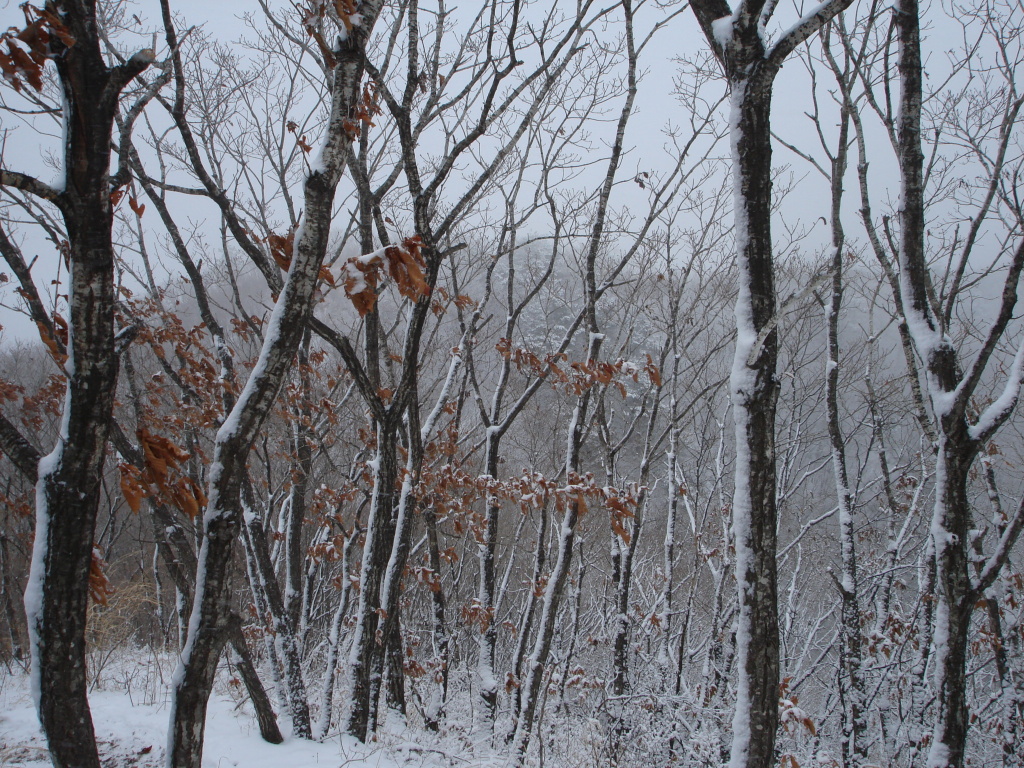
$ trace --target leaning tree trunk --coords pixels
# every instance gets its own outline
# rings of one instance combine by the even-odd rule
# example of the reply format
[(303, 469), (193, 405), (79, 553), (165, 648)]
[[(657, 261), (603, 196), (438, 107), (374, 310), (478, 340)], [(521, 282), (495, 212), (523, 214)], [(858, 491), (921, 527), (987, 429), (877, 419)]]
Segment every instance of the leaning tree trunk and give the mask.
[[(172, 720), (168, 744), (167, 764), (180, 768), (200, 768), (204, 736), (206, 707), (229, 624), (233, 552), (243, 518), (241, 487), (245, 479), (249, 452), (283, 385), (304, 332), (312, 316), (312, 300), (328, 245), (335, 190), (351, 153), (352, 125), (358, 126), (358, 108), (367, 41), (384, 0), (365, 0), (360, 4), (361, 24), (351, 27), (345, 40), (338, 39), (338, 50), (332, 52), (333, 64), (330, 111), (325, 127), (324, 143), (304, 183), (304, 218), (295, 236), (294, 257), (268, 325), (260, 357), (241, 394), (217, 435), (210, 474), (209, 501), (203, 520), (203, 538), (198, 560), (196, 589), (188, 636), (173, 679)], [(162, 5), (169, 46), (173, 51), (177, 91), (175, 111), (183, 122), (184, 75), (167, 0)]]

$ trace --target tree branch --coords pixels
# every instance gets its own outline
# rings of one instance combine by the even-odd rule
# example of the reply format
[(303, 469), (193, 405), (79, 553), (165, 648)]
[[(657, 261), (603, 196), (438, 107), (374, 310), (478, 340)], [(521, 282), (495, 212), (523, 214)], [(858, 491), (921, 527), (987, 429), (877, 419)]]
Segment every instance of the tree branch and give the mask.
[(727, 16), (731, 16), (733, 12), (726, 0), (693, 0), (690, 4), (701, 28), (716, 57), (719, 61), (724, 63), (724, 51), (713, 28), (713, 24), (716, 20)]
[(62, 194), (52, 187), (29, 175), (5, 169), (0, 169), (0, 186), (9, 186), (30, 193), (55, 205), (63, 211), (64, 205)]
[(782, 65), (784, 61), (795, 48), (819, 30), (850, 5), (853, 0), (827, 0), (801, 19), (797, 24), (781, 37), (766, 54), (766, 69), (772, 73), (776, 72)]
[(127, 61), (112, 68), (101, 98), (104, 105), (109, 109), (114, 109), (123, 89), (137, 76), (156, 61), (155, 50), (148, 48), (139, 51), (132, 55)]
[(20, 286), (20, 294), (27, 304), (30, 316), (37, 326), (41, 334), (46, 333), (53, 342), (58, 353), (64, 355), (66, 351), (65, 347), (57, 335), (51, 318), (44, 306), (37, 288), (32, 277), (30, 269), (19, 247), (10, 239), (2, 226), (0, 226), (0, 253), (18, 279)]
[[(999, 314), (989, 331), (986, 340), (967, 373), (957, 387), (955, 408), (960, 412), (964, 412), (998, 343), (1003, 336), (1012, 317), (1017, 301), (1017, 287), (1024, 265), (1024, 238), (1022, 238), (1008, 269), (1003, 288)], [(1015, 384), (1012, 380), (1008, 382), (1007, 387), (1015, 386), (1015, 390), (1019, 392), (1020, 386), (1020, 351), (1018, 353), (1014, 368), (1017, 380)], [(1005, 392), (993, 405), (1001, 402), (1007, 396)]]
[(38, 464), (42, 454), (24, 437), (13, 423), (9, 421), (5, 415), (0, 412), (0, 448), (11, 460), (18, 469), (30, 482), (35, 483), (37, 479)]
[(384, 406), (348, 338), (331, 328), (313, 315), (309, 320), (311, 330), (337, 350), (353, 378), (363, 398), (376, 420), (383, 421), (386, 415)]
[(994, 553), (986, 562), (976, 581), (972, 584), (972, 590), (975, 594), (973, 601), (992, 585), (1009, 558), (1011, 552), (1024, 526), (1024, 500), (1023, 498), (1014, 516), (1007, 526)]

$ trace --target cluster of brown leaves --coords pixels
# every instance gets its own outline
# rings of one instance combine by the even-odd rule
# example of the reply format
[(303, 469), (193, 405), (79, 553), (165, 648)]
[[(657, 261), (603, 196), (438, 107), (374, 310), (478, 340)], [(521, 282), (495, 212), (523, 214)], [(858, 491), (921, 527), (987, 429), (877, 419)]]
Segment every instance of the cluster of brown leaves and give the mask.
[(62, 374), (50, 374), (45, 382), (35, 393), (26, 395), (21, 387), (17, 388), (22, 392), (21, 415), (22, 423), (31, 430), (36, 431), (42, 430), (47, 421), (54, 422), (59, 419), (66, 385), (65, 378)]
[(322, 484), (311, 492), (308, 504), (309, 513), (316, 516), (326, 525), (336, 525), (344, 529), (341, 513), (343, 507), (359, 497), (360, 492), (356, 485), (344, 480), (341, 484), (333, 485)]
[(290, 120), (286, 123), (286, 129), (292, 134), (297, 136), (297, 143), (302, 151), (307, 154), (312, 151), (312, 146), (308, 143), (306, 134), (297, 134), (298, 124)]
[(295, 235), (299, 224), (294, 224), (283, 236), (272, 232), (263, 238), (254, 235), (254, 240), (268, 245), (272, 258), (281, 270), (287, 272), (290, 268), (293, 256)]
[(322, 447), (333, 445), (337, 438), (337, 430), (325, 428), (339, 426), (343, 414), (335, 394), (338, 387), (348, 376), (347, 370), (340, 362), (334, 361), (330, 367), (326, 368), (327, 354), (324, 350), (314, 350), (310, 353), (308, 364), (297, 365), (298, 375), (285, 387), (275, 412), (288, 421), (296, 420), (310, 432)]
[[(52, 321), (54, 328), (54, 334), (44, 322), (36, 321), (37, 328), (41, 339), (54, 360), (62, 367), (68, 356), (60, 350), (62, 344), (66, 350), (68, 339), (68, 322), (55, 310), (52, 314)], [(18, 292), (27, 298), (24, 291), (19, 288)]]
[(133, 512), (138, 512), (143, 498), (151, 498), (180, 509), (193, 518), (197, 516), (207, 500), (200, 486), (184, 472), (184, 464), (191, 455), (165, 437), (153, 434), (141, 426), (137, 435), (144, 454), (144, 469), (123, 462), (119, 463), (121, 474), (120, 487), (126, 501)]
[[(887, 616), (883, 625), (880, 629), (866, 633), (862, 641), (868, 653), (877, 656), (884, 656), (887, 660), (902, 647), (906, 646), (916, 649), (920, 648), (920, 637), (916, 626), (914, 622), (901, 615), (899, 611), (893, 610)], [(866, 611), (862, 617), (862, 622), (873, 621), (874, 614)]]
[[(295, 236), (299, 226), (296, 222), (283, 236), (276, 233), (269, 233), (264, 239), (254, 235), (254, 240), (268, 245), (272, 258), (282, 271), (289, 272), (294, 253)], [(321, 265), (318, 275), (318, 279), (323, 281), (335, 288), (335, 280), (328, 267)], [(305, 138), (304, 134), (298, 139), (301, 147)], [(303, 146), (304, 151), (309, 151), (309, 146)]]
[(625, 524), (625, 520), (635, 518), (636, 514), (636, 508), (639, 502), (639, 488), (634, 485), (627, 489), (620, 489), (612, 487), (602, 488), (603, 503), (610, 511), (610, 526), (612, 530), (626, 545), (630, 544), (631, 534)]
[[(624, 399), (627, 395), (626, 387), (621, 378), (628, 377), (638, 384), (641, 369), (629, 362), (622, 359), (612, 362), (590, 359), (584, 362), (570, 362), (566, 368), (559, 364), (569, 361), (566, 353), (554, 353), (541, 357), (525, 347), (514, 347), (510, 339), (501, 338), (496, 345), (496, 349), (504, 358), (509, 359), (521, 371), (526, 371), (536, 376), (548, 376), (554, 386), (572, 395), (579, 396), (595, 385), (614, 386)], [(662, 383), (661, 373), (649, 354), (642, 369), (653, 386), (660, 387)]]
[(429, 566), (421, 565), (415, 566), (407, 567), (407, 572), (413, 576), (416, 582), (425, 586), (432, 592), (439, 592), (441, 588), (440, 576)]
[(580, 515), (586, 514), (594, 504), (609, 511), (611, 528), (626, 544), (630, 542), (630, 533), (624, 521), (635, 516), (642, 487), (635, 484), (622, 488), (599, 486), (591, 473), (570, 475), (568, 483), (562, 484), (538, 472), (524, 471), (521, 475), (503, 480), (468, 473), (449, 461), (440, 466), (423, 470), (416, 491), (420, 506), (433, 506), (440, 518), (452, 521), (455, 535), (461, 535), (468, 526), (478, 543), (483, 543), (484, 519), (477, 502), (489, 497), (493, 502), (516, 504), (524, 514), (549, 504), (560, 514), (571, 504), (576, 504)]
[(41, 91), (43, 86), (42, 75), (45, 63), (52, 53), (51, 44), (56, 37), (66, 48), (72, 46), (75, 41), (57, 15), (48, 10), (40, 9), (26, 2), (20, 6), (25, 16), (25, 27), (19, 30), (13, 26), (0, 35), (0, 73), (19, 93), (26, 82), (37, 91)]
[(34, 513), (34, 505), (35, 501), (34, 488), (15, 493), (8, 484), (8, 488), (0, 488), (0, 509), (8, 511), (16, 517), (23, 518), (30, 518)]
[(89, 582), (90, 597), (97, 603), (101, 605), (107, 605), (108, 599), (115, 591), (106, 574), (107, 564), (98, 548), (94, 546), (91, 555)]
[(365, 256), (352, 257), (343, 265), (344, 289), (361, 317), (372, 311), (376, 303), (378, 285), (381, 271), (384, 267), (401, 294), (414, 302), (430, 294), (430, 288), (424, 276), (426, 266), (421, 250), (422, 242), (419, 235), (405, 238), (400, 245), (391, 245), (378, 252)]
[(458, 309), (475, 308), (477, 303), (469, 296), (465, 294), (458, 294), (452, 299), (449, 292), (439, 285), (434, 289), (435, 297), (431, 304), (431, 310), (435, 316), (441, 317), (447, 310), (447, 305), (453, 302)]
[(373, 83), (369, 83), (364, 86), (360, 100), (354, 104), (349, 117), (343, 120), (343, 128), (349, 141), (355, 141), (359, 136), (363, 125), (370, 127), (374, 126), (373, 118), (383, 112), (379, 102), (379, 95), (376, 87)]
[(318, 563), (327, 562), (331, 563), (340, 561), (343, 556), (345, 543), (347, 537), (343, 534), (336, 534), (324, 542), (319, 542), (308, 548), (308, 555), (314, 562)]
[[(128, 197), (130, 207), (137, 217), (141, 218), (144, 214), (146, 208), (145, 204), (140, 203), (137, 198), (129, 194)], [(110, 194), (111, 203), (115, 208), (126, 195), (124, 188), (115, 188)]]
[(779, 684), (779, 723), (785, 731), (791, 732), (799, 726), (803, 727), (814, 737), (817, 733), (815, 723), (805, 711), (798, 706), (798, 696), (789, 690), (789, 686), (793, 678), (787, 675)]
[(326, 41), (321, 30), (323, 20), (328, 13), (329, 8), (333, 10), (344, 27), (347, 33), (353, 30), (359, 4), (358, 0), (309, 0), (305, 6), (294, 4), (300, 15), (301, 22), (309, 35), (313, 38), (321, 52), (328, 66), (333, 68), (336, 64), (336, 58), (333, 51)]
[(488, 629), (493, 618), (493, 609), (484, 607), (478, 598), (474, 598), (467, 604), (462, 606), (461, 615), (464, 624), (471, 627), (474, 626), (479, 627), (481, 634)]
[(14, 402), (24, 395), (24, 387), (14, 383), (4, 378), (0, 377), (0, 403), (5, 402)]

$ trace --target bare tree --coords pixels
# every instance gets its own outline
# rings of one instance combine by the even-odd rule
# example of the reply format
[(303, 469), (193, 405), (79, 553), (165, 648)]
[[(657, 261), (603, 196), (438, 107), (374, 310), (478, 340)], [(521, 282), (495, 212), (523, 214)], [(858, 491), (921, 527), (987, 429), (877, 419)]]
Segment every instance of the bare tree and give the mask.
[[(337, 30), (342, 31), (337, 48), (323, 53), (330, 63), (331, 102), (322, 148), (304, 183), (304, 216), (294, 242), (294, 251), (284, 284), (265, 332), (260, 358), (217, 436), (211, 468), (207, 508), (204, 514), (202, 544), (198, 556), (195, 598), (188, 634), (175, 675), (171, 730), (167, 759), (170, 766), (198, 766), (201, 760), (207, 701), (225, 638), (231, 582), (230, 574), (233, 546), (243, 519), (243, 487), (246, 481), (247, 459), (259, 428), (266, 419), (289, 370), (312, 310), (312, 301), (330, 235), (333, 198), (360, 124), (360, 107), (364, 109), (362, 85), (366, 47), (382, 5), (379, 0), (360, 3), (360, 17), (336, 18)], [(184, 72), (180, 56), (175, 52), (176, 109), (183, 110)], [(166, 0), (162, 4), (169, 48), (178, 52), (177, 36)], [(321, 5), (321, 19), (327, 12)]]
[[(1024, 524), (1024, 504), (1012, 515), (979, 572), (971, 575), (973, 512), (968, 489), (972, 464), (1015, 409), (1024, 375), (1024, 343), (1019, 345), (1001, 393), (986, 407), (978, 409), (972, 402), (1009, 327), (1017, 300), (1017, 287), (1024, 264), (1024, 241), (1019, 230), (1024, 221), (1019, 203), (1006, 193), (1008, 151), (1024, 100), (1009, 83), (996, 97), (998, 113), (990, 140), (975, 138), (975, 148), (988, 172), (977, 207), (967, 223), (968, 232), (962, 244), (954, 243), (947, 280), (939, 282), (930, 271), (926, 208), (926, 172), (922, 130), (923, 80), (919, 6), (916, 0), (901, 0), (895, 22), (899, 51), (900, 103), (896, 147), (904, 192), (899, 213), (898, 261), (901, 293), (900, 306), (922, 365), (938, 438), (936, 493), (931, 529), (935, 557), (937, 605), (934, 628), (936, 709), (934, 729), (928, 759), (929, 765), (963, 767), (969, 724), (966, 671), (969, 630), (976, 603), (999, 575)], [(1011, 229), (1001, 249), (1008, 258), (998, 311), (987, 331), (982, 333), (976, 351), (958, 350), (949, 334), (955, 308), (962, 297), (962, 277), (975, 253), (980, 228), (988, 222), (995, 202), (1010, 199)], [(1000, 74), (1011, 79), (1020, 63), (1019, 45), (1017, 53), (1005, 58)], [(1001, 28), (992, 30), (997, 40), (1004, 41)], [(936, 295), (936, 284), (946, 289)]]
[(724, 0), (700, 0), (692, 6), (705, 37), (722, 66), (731, 92), (735, 233), (740, 271), (739, 296), (737, 300), (737, 346), (731, 382), (736, 429), (737, 459), (733, 517), (740, 602), (737, 636), (739, 678), (730, 764), (735, 768), (772, 766), (778, 719), (779, 664), (776, 553), (775, 407), (777, 396), (777, 314), (771, 226), (772, 186), (770, 113), (773, 81), (786, 58), (799, 45), (849, 5), (851, 0), (832, 0), (816, 8), (769, 46), (764, 31), (776, 8), (775, 2), (742, 2), (734, 9)]

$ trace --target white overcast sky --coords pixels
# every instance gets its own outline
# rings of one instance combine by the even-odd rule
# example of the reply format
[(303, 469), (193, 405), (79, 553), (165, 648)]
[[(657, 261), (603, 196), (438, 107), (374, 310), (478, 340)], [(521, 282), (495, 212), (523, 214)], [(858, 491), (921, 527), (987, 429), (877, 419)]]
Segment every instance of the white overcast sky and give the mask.
[[(685, 117), (678, 102), (672, 96), (672, 80), (677, 71), (674, 59), (681, 55), (692, 55), (705, 47), (692, 12), (687, 11), (662, 30), (643, 59), (644, 74), (637, 103), (638, 114), (631, 123), (627, 140), (631, 147), (619, 175), (630, 179), (634, 171), (653, 170), (666, 164), (662, 130), (669, 121), (682, 122)], [(803, 113), (808, 110), (807, 79), (802, 62), (793, 60), (783, 70), (776, 88), (774, 116), (774, 127), (786, 140), (820, 155), (812, 125)], [(781, 214), (786, 218), (799, 216), (804, 225), (816, 228), (810, 241), (824, 243), (827, 233), (818, 216), (827, 216), (827, 188), (819, 176), (803, 161), (778, 145), (775, 151), (775, 164), (788, 164), (794, 177), (802, 180)], [(189, 25), (204, 25), (212, 35), (226, 42), (237, 40), (250, 32), (240, 18), (247, 12), (260, 13), (256, 0), (172, 0), (172, 6)], [(6, 328), (1, 340), (31, 336), (33, 332), (24, 319), (0, 306), (0, 323)], [(133, 11), (141, 17), (144, 28), (159, 28), (160, 9), (157, 0), (136, 0)], [(40, 173), (44, 179), (52, 178), (53, 171), (39, 170), (39, 154), (14, 156), (8, 151), (5, 161), (17, 169)], [(0, 0), (0, 24), (5, 28), (23, 23), (18, 0)], [(775, 29), (786, 29), (800, 17), (792, 2), (784, 0), (776, 14)], [(8, 287), (0, 298), (7, 305), (16, 301)], [(471, 8), (477, 0), (463, 0), (463, 8)], [(49, 139), (39, 144), (56, 146), (57, 142)], [(728, 145), (722, 144), (721, 153), (727, 155)], [(576, 0), (557, 0), (573, 6)], [(5, 119), (0, 114), (0, 127)]]

